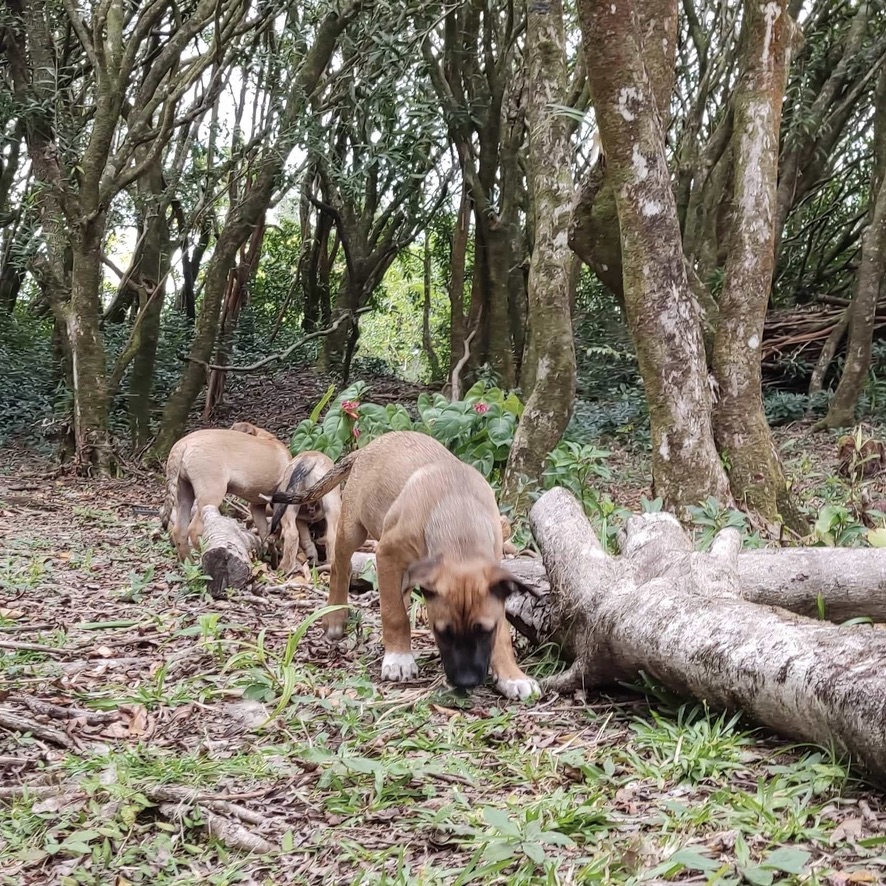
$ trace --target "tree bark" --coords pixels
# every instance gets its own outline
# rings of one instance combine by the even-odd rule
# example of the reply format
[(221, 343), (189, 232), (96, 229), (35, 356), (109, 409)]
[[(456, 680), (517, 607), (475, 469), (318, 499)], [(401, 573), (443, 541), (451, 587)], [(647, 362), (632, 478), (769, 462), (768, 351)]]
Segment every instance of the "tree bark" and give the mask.
[(204, 526), (202, 535), (203, 551), (201, 563), (204, 574), (209, 577), (208, 589), (213, 597), (218, 597), (228, 588), (242, 589), (252, 582), (252, 554), (258, 547), (258, 538), (252, 533), (245, 531), (236, 519), (222, 516), (215, 506), (208, 506), (203, 509)]
[(503, 478), (502, 501), (517, 508), (523, 487), (539, 484), (549, 453), (555, 448), (571, 417), (575, 392), (575, 357), (570, 307), (570, 277), (572, 256), (568, 241), (573, 183), (570, 169), (572, 156), (569, 121), (557, 108), (565, 103), (567, 90), (566, 45), (561, 0), (536, 0), (528, 6), (526, 49), (528, 71), (527, 96), (527, 121), (529, 133), (529, 177), (534, 210), (534, 239), (529, 276), (528, 348), (523, 370), (523, 390), (528, 395)]
[(467, 184), (464, 183), (455, 225), (451, 235), (449, 284), (448, 293), (450, 304), (450, 330), (449, 377), (463, 354), (465, 335), (464, 289), (467, 249), (470, 229), (471, 207)]
[(838, 386), (830, 402), (828, 412), (822, 423), (825, 427), (836, 428), (854, 424), (858, 400), (864, 388), (870, 366), (874, 324), (878, 299), (886, 266), (886, 187), (883, 183), (886, 177), (883, 159), (884, 145), (886, 141), (886, 67), (878, 78), (875, 109), (875, 139), (877, 147), (870, 191), (872, 211), (869, 225), (862, 238), (861, 261), (858, 273), (855, 297), (850, 308), (850, 323), (846, 359)]
[(440, 380), (441, 375), (440, 364), (433, 345), (430, 324), (432, 293), (432, 258), (429, 232), (426, 232), (423, 247), (423, 295), (422, 328), (423, 348), (429, 363), (432, 382)]
[(682, 509), (712, 495), (723, 502), (730, 500), (728, 482), (715, 447), (711, 422), (711, 408), (700, 307), (691, 290), (684, 265), (676, 206), (665, 155), (664, 128), (643, 55), (644, 50), (633, 0), (582, 0), (578, 3), (588, 75), (607, 167), (615, 183), (615, 198), (621, 233), (625, 302), (649, 405), (652, 439), (653, 488), (669, 508)]
[[(613, 294), (620, 304), (624, 304), (624, 292), (621, 237), (615, 195), (615, 180), (604, 164), (595, 164), (586, 174), (580, 185), (569, 234), (571, 248), (594, 272), (598, 278)], [(643, 46), (643, 56), (651, 88), (661, 120), (663, 131), (667, 130), (671, 96), (675, 82), (678, 16), (676, 3), (671, 0), (647, 0), (633, 8), (637, 19), (637, 35)]]
[(737, 572), (739, 535), (730, 528), (719, 533), (709, 554), (693, 553), (691, 540), (670, 514), (650, 514), (629, 519), (620, 559), (605, 555), (578, 502), (564, 489), (554, 489), (540, 498), (531, 512), (531, 525), (551, 577), (555, 597), (557, 640), (572, 664), (565, 673), (549, 680), (548, 688), (564, 691), (580, 688), (591, 689), (636, 678), (641, 670), (677, 693), (698, 697), (718, 708), (740, 711), (778, 732), (799, 740), (834, 746), (861, 762), (875, 780), (886, 782), (886, 636), (866, 626), (838, 627), (741, 600)]
[(806, 524), (788, 492), (788, 484), (763, 409), (761, 379), (761, 344), (774, 267), (775, 215), (781, 112), (788, 70), (793, 24), (788, 15), (786, 0), (764, 4), (752, 3), (745, 7), (741, 72), (735, 96), (733, 206), (729, 248), (713, 350), (713, 371), (719, 386), (719, 398), (714, 410), (714, 432), (719, 451), (728, 455), (728, 473), (733, 496), (772, 520), (781, 520), (801, 532)]

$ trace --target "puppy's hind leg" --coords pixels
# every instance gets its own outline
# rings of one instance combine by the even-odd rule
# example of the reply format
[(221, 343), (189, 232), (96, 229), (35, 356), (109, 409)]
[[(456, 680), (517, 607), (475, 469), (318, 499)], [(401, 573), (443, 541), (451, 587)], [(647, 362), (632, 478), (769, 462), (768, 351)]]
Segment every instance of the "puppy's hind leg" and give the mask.
[(267, 505), (264, 501), (259, 503), (250, 503), (249, 508), (253, 519), (253, 523), (258, 533), (260, 540), (264, 544), (268, 536)]
[(383, 641), (385, 651), (381, 671), (382, 680), (399, 682), (413, 679), (418, 676), (418, 669), (411, 648), (411, 629), (403, 592), (404, 566), (396, 548), (382, 540), (377, 547), (376, 564), (379, 588)]
[(191, 514), (195, 500), (194, 489), (186, 478), (180, 477), (177, 486), (177, 491), (173, 518), (172, 537), (179, 560), (185, 560), (190, 552), (189, 531), (191, 520)]
[[(327, 605), (347, 605), (351, 572), (351, 559), (353, 554), (363, 543), (368, 535), (365, 529), (360, 523), (348, 521), (343, 515), (339, 534), (336, 540), (334, 555), (331, 565), (330, 586)], [(323, 624), (326, 635), (331, 641), (343, 638), (347, 617), (347, 610), (341, 609), (323, 616)]]

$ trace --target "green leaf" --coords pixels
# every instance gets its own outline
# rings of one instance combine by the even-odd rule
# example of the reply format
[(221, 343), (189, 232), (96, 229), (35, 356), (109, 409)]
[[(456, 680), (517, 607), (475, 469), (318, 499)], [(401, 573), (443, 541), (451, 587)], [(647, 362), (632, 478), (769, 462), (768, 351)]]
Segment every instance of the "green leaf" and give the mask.
[(505, 415), (489, 420), (486, 425), (486, 431), (491, 442), (496, 446), (506, 446), (513, 443), (516, 422), (512, 416), (506, 413)]
[(771, 886), (774, 879), (773, 875), (770, 871), (758, 866), (752, 866), (741, 869), (741, 873), (744, 879), (755, 886)]
[(484, 807), (482, 813), (484, 820), (491, 826), (501, 833), (507, 836), (516, 837), (520, 837), (520, 831), (515, 822), (513, 822), (506, 811), (495, 807)]
[(867, 537), (869, 544), (873, 547), (878, 548), (882, 548), (886, 547), (886, 527), (878, 527), (878, 528), (868, 530)]
[(720, 866), (718, 862), (706, 856), (691, 848), (683, 848), (671, 855), (667, 862), (668, 865), (677, 864), (681, 865), (683, 869), (695, 871), (709, 871), (717, 869)]
[(317, 423), (323, 410), (332, 398), (335, 390), (335, 385), (331, 383), (327, 390), (321, 399), (314, 408), (311, 413), (309, 419), (310, 423)]
[(378, 761), (363, 757), (356, 756), (352, 757), (346, 757), (342, 761), (346, 768), (352, 771), (364, 774), (375, 774), (380, 766)]
[(521, 847), (524, 853), (527, 857), (538, 865), (544, 864), (546, 856), (543, 848), (539, 843), (524, 842)]
[(294, 836), (292, 831), (288, 830), (283, 836), (281, 840), (281, 851), (285, 853), (291, 853), (294, 849)]
[(777, 849), (770, 853), (762, 863), (761, 867), (777, 870), (789, 874), (801, 874), (812, 855), (808, 852), (794, 847), (785, 846)]

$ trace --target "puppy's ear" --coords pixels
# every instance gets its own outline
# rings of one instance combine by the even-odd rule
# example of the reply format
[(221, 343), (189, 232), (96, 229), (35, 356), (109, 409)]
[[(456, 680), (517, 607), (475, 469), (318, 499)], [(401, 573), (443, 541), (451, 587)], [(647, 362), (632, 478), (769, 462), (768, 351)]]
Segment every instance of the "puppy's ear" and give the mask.
[(425, 596), (433, 595), (435, 591), (434, 585), (437, 579), (441, 560), (440, 555), (418, 561), (412, 564), (404, 573), (402, 588), (404, 593), (418, 586)]
[(499, 566), (491, 566), (488, 571), (489, 590), (492, 595), (503, 601), (513, 593), (524, 593), (537, 596), (536, 591), (516, 578), (511, 572)]

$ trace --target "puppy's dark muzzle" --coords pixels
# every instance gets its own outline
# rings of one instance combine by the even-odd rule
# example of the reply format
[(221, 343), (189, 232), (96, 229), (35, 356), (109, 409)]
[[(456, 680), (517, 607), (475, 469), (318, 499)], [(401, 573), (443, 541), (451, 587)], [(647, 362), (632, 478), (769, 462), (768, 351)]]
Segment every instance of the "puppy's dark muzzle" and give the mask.
[(489, 644), (482, 642), (476, 643), (467, 642), (461, 643), (456, 643), (440, 648), (442, 662), (449, 683), (454, 687), (460, 689), (470, 689), (483, 685), (488, 675), (491, 655)]

